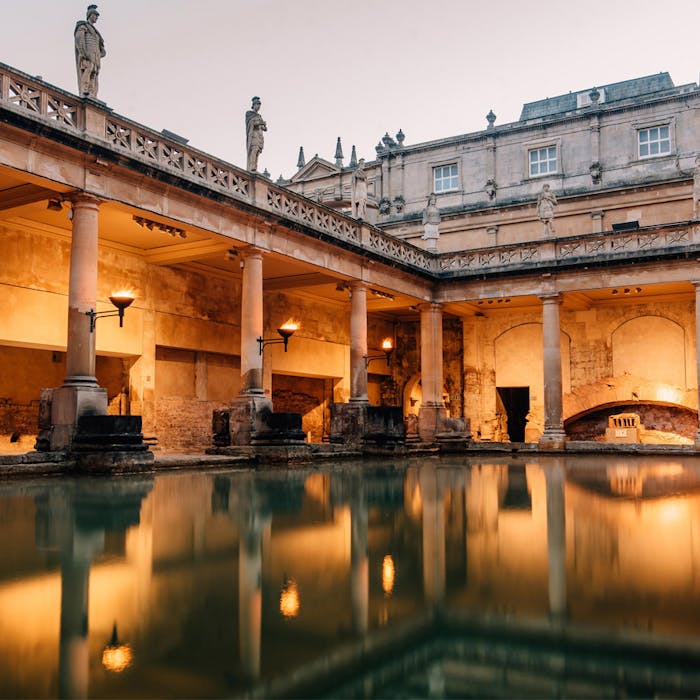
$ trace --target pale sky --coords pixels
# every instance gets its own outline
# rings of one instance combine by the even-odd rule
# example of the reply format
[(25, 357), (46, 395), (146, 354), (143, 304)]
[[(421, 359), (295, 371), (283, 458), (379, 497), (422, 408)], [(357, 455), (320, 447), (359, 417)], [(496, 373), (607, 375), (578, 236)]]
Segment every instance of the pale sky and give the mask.
[[(677, 85), (699, 81), (700, 65), (700, 0), (621, 0), (533, 3), (520, 0), (189, 0), (96, 0), (101, 14), (97, 26), (104, 38), (107, 52), (101, 71), (99, 96), (113, 111), (158, 131), (164, 128), (188, 138), (190, 145), (245, 168), (244, 116), (253, 95), (260, 95), (268, 132), (258, 168), (267, 168), (274, 179), (295, 173), (299, 145), (303, 145), (307, 161), (316, 153), (332, 162), (338, 135), (342, 138), (346, 166), (354, 143), (360, 156), (373, 161), (375, 144), (387, 130), (392, 136), (402, 128), (406, 145), (484, 129), (489, 108), (497, 114), (497, 125), (517, 120), (523, 103), (667, 70)], [(0, 61), (74, 93), (77, 89), (73, 48), (73, 29), (90, 2), (74, 0), (4, 0)]]

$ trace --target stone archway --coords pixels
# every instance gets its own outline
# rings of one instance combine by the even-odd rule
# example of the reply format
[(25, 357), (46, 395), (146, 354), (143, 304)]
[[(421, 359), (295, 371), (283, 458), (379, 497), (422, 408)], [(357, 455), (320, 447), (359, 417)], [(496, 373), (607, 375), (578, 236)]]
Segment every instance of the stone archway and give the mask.
[[(410, 415), (418, 415), (422, 401), (422, 386), (420, 373), (416, 373), (410, 377), (405, 386), (403, 393), (403, 411), (404, 417)], [(442, 396), (446, 409), (446, 417), (450, 417), (449, 395), (446, 387), (443, 383)]]

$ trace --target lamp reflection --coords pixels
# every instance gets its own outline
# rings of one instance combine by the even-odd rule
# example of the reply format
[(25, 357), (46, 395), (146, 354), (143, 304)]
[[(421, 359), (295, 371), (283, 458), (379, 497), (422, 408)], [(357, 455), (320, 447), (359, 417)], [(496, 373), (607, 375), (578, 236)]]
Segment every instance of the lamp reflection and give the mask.
[(389, 598), (392, 596), (395, 579), (395, 568), (392, 556), (388, 554), (384, 556), (382, 564), (382, 586), (385, 598)]
[(116, 673), (120, 673), (127, 669), (131, 664), (133, 659), (133, 654), (129, 645), (120, 643), (117, 632), (117, 625), (115, 621), (113, 628), (111, 639), (104, 649), (102, 656), (102, 664), (106, 670)]
[(284, 618), (289, 619), (296, 617), (299, 613), (300, 606), (300, 602), (297, 582), (293, 579), (287, 579), (282, 587), (280, 595), (280, 612)]

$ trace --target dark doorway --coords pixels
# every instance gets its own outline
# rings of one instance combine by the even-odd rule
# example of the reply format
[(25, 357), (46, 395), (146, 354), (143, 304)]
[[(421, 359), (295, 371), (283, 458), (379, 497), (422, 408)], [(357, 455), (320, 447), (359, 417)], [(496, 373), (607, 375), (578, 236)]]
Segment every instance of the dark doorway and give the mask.
[(497, 387), (497, 391), (500, 398), (506, 411), (508, 424), (508, 434), (511, 442), (525, 442), (525, 433), (526, 417), (529, 411), (529, 387)]

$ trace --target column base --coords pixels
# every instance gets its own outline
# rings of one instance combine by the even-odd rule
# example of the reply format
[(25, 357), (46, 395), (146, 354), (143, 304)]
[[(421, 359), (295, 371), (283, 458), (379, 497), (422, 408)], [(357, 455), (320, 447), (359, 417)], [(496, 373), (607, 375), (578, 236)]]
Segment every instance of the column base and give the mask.
[(331, 407), (331, 442), (341, 444), (358, 446), (362, 443), (366, 430), (368, 401), (352, 399), (347, 403), (333, 403)]
[(420, 407), (418, 419), (418, 431), (421, 442), (433, 442), (441, 431), (447, 416), (445, 406), (440, 404), (424, 404)]
[(267, 419), (272, 413), (272, 401), (263, 394), (251, 394), (242, 395), (232, 401), (230, 407), (229, 422), (230, 444), (236, 446), (250, 446), (257, 434), (267, 429)]
[(543, 451), (560, 451), (564, 449), (566, 438), (566, 433), (562, 430), (546, 430), (540, 438), (538, 442), (538, 448)]
[(76, 432), (79, 417), (85, 415), (107, 415), (107, 390), (98, 386), (63, 386), (52, 391), (51, 406), (51, 433), (49, 441), (51, 451), (70, 449)]

